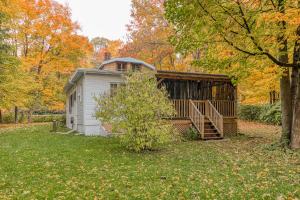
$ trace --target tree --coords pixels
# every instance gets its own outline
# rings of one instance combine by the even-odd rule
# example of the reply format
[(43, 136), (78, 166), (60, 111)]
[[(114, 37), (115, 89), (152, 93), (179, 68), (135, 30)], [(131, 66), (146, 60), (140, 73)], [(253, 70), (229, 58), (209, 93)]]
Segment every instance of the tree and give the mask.
[(106, 48), (109, 41), (109, 39), (102, 37), (96, 37), (92, 39), (91, 42), (94, 48), (94, 53), (99, 53), (101, 49)]
[(167, 97), (167, 92), (163, 89), (157, 89), (157, 82), (154, 74), (148, 74), (137, 72), (132, 74), (131, 74), (126, 78), (125, 85), (118, 88), (115, 93), (102, 96), (96, 98), (98, 106), (96, 114), (96, 117), (103, 122), (111, 124), (113, 126), (113, 130), (122, 133), (121, 139), (128, 149), (138, 152), (145, 150), (151, 150), (157, 145), (167, 142), (170, 138), (172, 130), (172, 125), (164, 119), (173, 115), (174, 113), (174, 109)]
[(21, 66), (24, 71), (28, 72), (38, 86), (30, 91), (32, 99), (27, 101), (27, 105), (30, 110), (46, 108), (49, 109), (64, 109), (63, 85), (68, 77), (78, 66), (86, 67), (90, 66), (90, 61), (92, 53), (92, 46), (86, 37), (78, 35), (79, 26), (71, 20), (71, 13), (68, 7), (62, 5), (52, 0), (32, 0), (28, 1), (22, 0), (13, 0), (18, 2), (9, 5), (13, 13), (13, 19), (11, 24), (12, 30), (12, 41), (15, 50), (15, 54), (21, 61)]
[(26, 79), (27, 77), (21, 72), (24, 72), (20, 68), (20, 64), (18, 60), (14, 55), (13, 47), (11, 44), (11, 28), (9, 25), (11, 21), (11, 17), (10, 14), (6, 8), (8, 3), (5, 1), (0, 1), (0, 124), (2, 121), (2, 109), (8, 109), (12, 106), (24, 106), (25, 100), (27, 93), (27, 86), (24, 82), (29, 83), (31, 82)]
[[(192, 51), (200, 46), (206, 46), (206, 61), (211, 67), (215, 60), (214, 66), (218, 68), (229, 66), (229, 68), (234, 68), (241, 72), (247, 73), (253, 66), (262, 65), (270, 65), (274, 64), (282, 69), (281, 76), (281, 97), (283, 120), (282, 142), (288, 141), (294, 137), (290, 137), (290, 133), (300, 135), (297, 131), (291, 132), (292, 127), (298, 127), (297, 123), (292, 123), (292, 111), (298, 104), (292, 109), (292, 100), (296, 101), (295, 88), (299, 88), (298, 83), (295, 87), (296, 79), (300, 75), (297, 71), (300, 66), (298, 62), (291, 62), (289, 58), (296, 54), (292, 50), (299, 38), (296, 34), (300, 19), (297, 5), (297, 1), (270, 0), (266, 1), (245, 1), (241, 0), (233, 1), (227, 0), (223, 1), (217, 0), (212, 1), (204, 0), (167, 0), (165, 5), (167, 18), (176, 28), (176, 33), (173, 41), (177, 48), (183, 51)], [(216, 57), (216, 52), (231, 51), (228, 55), (221, 57)], [(289, 68), (293, 69), (292, 84), (290, 86)], [(300, 148), (300, 141), (292, 147), (295, 148)], [(294, 121), (299, 117), (294, 114)], [(300, 60), (298, 56), (296, 60)]]
[[(106, 45), (106, 47), (102, 48), (98, 53), (97, 55), (98, 59), (102, 62), (106, 59), (114, 58), (119, 57), (120, 57), (120, 49), (122, 48), (123, 42), (120, 40), (109, 40)], [(105, 58), (108, 56), (106, 55), (109, 55), (108, 58)]]
[(239, 97), (239, 99), (242, 104), (263, 104), (270, 103), (270, 93), (279, 93), (279, 91), (280, 69), (276, 66), (266, 66), (268, 67), (256, 68), (252, 68), (251, 73), (247, 73), (247, 77), (243, 77), (238, 86), (240, 99)]
[(177, 57), (176, 58), (176, 53), (174, 48), (170, 42), (169, 39), (173, 32), (172, 28), (167, 21), (164, 16), (164, 8), (163, 4), (164, 0), (151, 0), (147, 1), (139, 0), (132, 0), (132, 9), (131, 13), (132, 21), (127, 25), (128, 31), (128, 41), (124, 46), (121, 51), (121, 56), (128, 56), (137, 58), (145, 61), (154, 65), (159, 69), (177, 70), (178, 69), (182, 70), (183, 66), (178, 63), (183, 61)]

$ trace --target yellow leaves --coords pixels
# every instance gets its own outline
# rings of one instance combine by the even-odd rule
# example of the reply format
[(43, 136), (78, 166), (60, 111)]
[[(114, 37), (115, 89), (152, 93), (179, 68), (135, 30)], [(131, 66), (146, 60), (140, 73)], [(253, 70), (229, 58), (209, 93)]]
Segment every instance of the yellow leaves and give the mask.
[(271, 67), (266, 67), (262, 69), (253, 69), (250, 74), (249, 76), (239, 83), (239, 87), (238, 87), (240, 95), (242, 96), (241, 101), (242, 103), (249, 104), (259, 104), (268, 103), (269, 101), (269, 94), (271, 91), (275, 91), (279, 92), (279, 80), (281, 72), (281, 69), (275, 66), (269, 66)]
[(291, 7), (293, 8), (286, 8), (285, 13), (277, 12), (273, 12), (263, 13), (260, 18), (266, 22), (268, 22), (277, 23), (281, 21), (285, 21), (287, 24), (295, 26), (296, 25), (297, 27), (300, 23), (300, 8), (295, 8)]
[(266, 178), (267, 177), (269, 173), (269, 169), (267, 168), (264, 169), (264, 170), (257, 173), (256, 176), (257, 179)]
[[(64, 78), (77, 68), (78, 66), (85, 67), (90, 65), (90, 57), (92, 53), (92, 47), (87, 37), (81, 36), (77, 34), (79, 28), (78, 24), (72, 21), (71, 17), (71, 13), (69, 8), (53, 0), (11, 0), (7, 1), (0, 1), (0, 9), (10, 14), (11, 18), (10, 28), (12, 45), (16, 48), (15, 52), (18, 56), (21, 62), (22, 74), (25, 75), (30, 74), (30, 79), (33, 79), (34, 81), (29, 80), (25, 91), (29, 91), (24, 99), (23, 105), (32, 105), (41, 100), (45, 103), (43, 106), (49, 106), (50, 109), (63, 109), (63, 104), (64, 100), (62, 97), (62, 89), (65, 82)], [(24, 84), (21, 84), (16, 87), (23, 87)], [(32, 85), (37, 88), (28, 87)], [(47, 80), (51, 77), (51, 81)]]

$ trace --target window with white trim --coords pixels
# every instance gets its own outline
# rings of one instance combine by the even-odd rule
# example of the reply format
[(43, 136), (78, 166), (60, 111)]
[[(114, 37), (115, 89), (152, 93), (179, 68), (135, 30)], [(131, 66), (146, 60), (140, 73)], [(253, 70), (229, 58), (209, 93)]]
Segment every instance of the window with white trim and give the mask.
[(119, 71), (123, 72), (127, 71), (127, 64), (125, 63), (117, 63), (117, 71)]

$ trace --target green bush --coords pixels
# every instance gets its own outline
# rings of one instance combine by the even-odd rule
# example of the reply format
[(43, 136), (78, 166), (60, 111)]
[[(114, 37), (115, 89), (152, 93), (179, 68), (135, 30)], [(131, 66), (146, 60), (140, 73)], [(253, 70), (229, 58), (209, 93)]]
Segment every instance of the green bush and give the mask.
[(198, 132), (194, 127), (192, 127), (188, 129), (182, 136), (184, 141), (191, 141), (200, 139)]
[(263, 106), (259, 105), (240, 105), (239, 107), (238, 114), (240, 119), (251, 121), (259, 121)]
[(3, 114), (3, 123), (6, 124), (13, 123), (14, 121), (14, 115), (11, 113), (6, 113), (8, 114)]
[(262, 108), (260, 116), (260, 121), (265, 123), (277, 125), (281, 125), (281, 118), (282, 120), (281, 113), (281, 106), (279, 101), (278, 103), (271, 105), (267, 105)]
[(270, 124), (277, 125), (281, 125), (281, 111), (280, 102), (275, 103), (277, 104), (269, 105), (240, 105), (238, 110), (238, 114), (239, 118), (243, 120), (254, 121)]
[[(65, 115), (61, 114), (55, 114), (50, 115), (32, 115), (31, 120), (33, 123), (50, 122), (55, 121), (53, 120), (59, 121), (64, 123), (65, 121)], [(15, 122), (15, 118), (13, 113), (11, 112), (7, 113), (6, 112), (3, 116), (3, 123), (6, 124), (14, 123)], [(28, 116), (24, 114), (19, 113), (18, 118), (18, 122), (21, 123), (27, 123), (28, 121)]]
[(175, 112), (171, 102), (169, 100), (166, 92), (164, 88), (161, 89), (157, 88), (157, 82), (154, 74), (136, 72), (127, 76), (125, 83), (125, 85), (120, 85), (113, 94), (107, 94), (99, 97), (95, 97), (98, 105), (96, 113), (96, 117), (103, 122), (111, 124), (114, 132), (121, 133), (121, 141), (127, 149), (139, 152), (145, 150), (152, 150), (159, 145), (170, 141), (173, 128), (171, 122), (163, 119), (173, 116)]
[(33, 115), (32, 118), (32, 122), (37, 123), (47, 122), (51, 122), (55, 120), (55, 121), (64, 122), (65, 122), (65, 115)]
[[(3, 116), (3, 123), (6, 124), (14, 123), (15, 121), (15, 117), (13, 112), (7, 112), (9, 113), (4, 113)], [(21, 123), (27, 122), (27, 115), (20, 113), (19, 112), (18, 118), (18, 122)]]

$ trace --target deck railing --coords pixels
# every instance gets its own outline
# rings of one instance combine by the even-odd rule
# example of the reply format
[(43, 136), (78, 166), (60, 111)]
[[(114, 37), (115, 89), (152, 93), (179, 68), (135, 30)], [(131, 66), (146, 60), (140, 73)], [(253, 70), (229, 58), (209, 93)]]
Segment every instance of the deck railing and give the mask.
[(189, 118), (189, 104), (188, 100), (172, 100), (174, 107), (176, 111), (175, 119), (176, 118)]
[(229, 117), (236, 117), (236, 105), (235, 101), (221, 100), (212, 100), (211, 102), (214, 107), (215, 107), (218, 112), (224, 116)]
[[(216, 109), (219, 113), (225, 117), (236, 117), (236, 104), (234, 101), (222, 100), (212, 100), (211, 103)], [(189, 118), (189, 100), (183, 100), (179, 99), (177, 100), (172, 100), (176, 113), (175, 118)], [(202, 114), (206, 113), (206, 102), (208, 101), (202, 100), (192, 100), (194, 104), (199, 110)]]
[(223, 117), (218, 111), (212, 103), (213, 102), (209, 101), (210, 100), (206, 101), (206, 111), (205, 116), (210, 120), (217, 130), (221, 136), (222, 138), (223, 136), (223, 125), (224, 127), (223, 121)]
[(205, 114), (205, 102), (207, 101), (201, 100), (193, 100), (193, 102), (197, 108), (198, 108), (201, 113)]
[(204, 138), (204, 132), (205, 120), (205, 116), (201, 113), (192, 100), (189, 100), (189, 116), (191, 120), (199, 132), (201, 136), (201, 138)]

